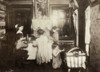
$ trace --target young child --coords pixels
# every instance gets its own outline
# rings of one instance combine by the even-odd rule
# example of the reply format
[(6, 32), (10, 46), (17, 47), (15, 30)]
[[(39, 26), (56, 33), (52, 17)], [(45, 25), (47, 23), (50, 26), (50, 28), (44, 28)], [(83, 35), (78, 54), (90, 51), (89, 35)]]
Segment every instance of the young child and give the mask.
[(61, 64), (62, 64), (62, 60), (60, 54), (62, 51), (64, 51), (64, 50), (60, 50), (60, 49), (57, 43), (54, 43), (53, 46), (53, 58), (52, 65), (54, 69), (60, 68)]
[(53, 38), (54, 42), (58, 42), (59, 40), (59, 36), (58, 29), (55, 25), (52, 29), (52, 35), (51, 35)]
[[(44, 33), (45, 31), (43, 29), (40, 29), (37, 32), (38, 33), (39, 37), (36, 39), (36, 44), (34, 46), (37, 46), (37, 57), (36, 60), (37, 60), (37, 62), (40, 66), (41, 64), (46, 64), (50, 62), (51, 59), (51, 56), (52, 54), (51, 53), (53, 51), (51, 50), (51, 52), (49, 52), (50, 51), (50, 49), (48, 48), (48, 44), (51, 45), (49, 44), (49, 40), (48, 37), (46, 35), (44, 35)], [(49, 46), (50, 47), (50, 46)], [(51, 54), (51, 55), (50, 54)]]

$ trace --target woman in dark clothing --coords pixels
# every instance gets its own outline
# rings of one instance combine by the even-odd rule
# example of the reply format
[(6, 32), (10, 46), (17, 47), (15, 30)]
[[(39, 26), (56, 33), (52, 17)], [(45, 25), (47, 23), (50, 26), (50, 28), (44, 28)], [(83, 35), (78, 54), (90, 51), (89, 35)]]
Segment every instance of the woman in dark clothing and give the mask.
[(25, 47), (26, 49), (28, 45), (27, 44), (26, 38), (25, 37), (24, 39), (22, 34), (17, 34), (17, 40), (16, 44), (15, 57), (15, 65), (18, 67), (23, 67), (23, 62), (26, 61), (27, 57), (28, 57), (27, 53), (29, 53), (25, 50), (24, 49)]

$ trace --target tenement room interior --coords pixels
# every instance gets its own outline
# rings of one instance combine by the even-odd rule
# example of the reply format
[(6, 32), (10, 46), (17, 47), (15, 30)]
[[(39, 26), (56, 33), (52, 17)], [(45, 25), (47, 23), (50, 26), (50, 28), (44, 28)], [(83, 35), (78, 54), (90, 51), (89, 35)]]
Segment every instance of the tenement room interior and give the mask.
[(100, 0), (0, 0), (0, 72), (100, 72), (100, 35)]

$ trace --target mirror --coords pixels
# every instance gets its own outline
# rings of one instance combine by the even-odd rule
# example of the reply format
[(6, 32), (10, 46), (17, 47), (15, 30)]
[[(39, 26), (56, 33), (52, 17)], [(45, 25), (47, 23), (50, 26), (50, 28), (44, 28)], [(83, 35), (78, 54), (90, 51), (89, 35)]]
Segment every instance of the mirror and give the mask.
[(67, 6), (69, 5), (53, 5), (49, 6), (51, 7), (51, 14), (50, 15), (54, 26), (57, 26), (59, 29), (59, 34), (60, 40), (70, 40), (75, 38), (74, 35), (75, 37), (74, 27), (72, 21), (73, 20), (72, 17), (71, 13), (72, 13), (71, 9)]
[(36, 17), (36, 18), (43, 17), (43, 16), (47, 16), (48, 14), (48, 7), (49, 3), (48, 5), (48, 0), (35, 0), (34, 4), (35, 2), (35, 11), (36, 15), (35, 13)]

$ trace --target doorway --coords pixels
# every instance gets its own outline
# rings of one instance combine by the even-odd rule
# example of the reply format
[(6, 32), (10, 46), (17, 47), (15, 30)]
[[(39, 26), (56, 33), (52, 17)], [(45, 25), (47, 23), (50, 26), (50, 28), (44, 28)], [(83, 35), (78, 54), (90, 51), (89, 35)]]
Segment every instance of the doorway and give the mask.
[(18, 24), (24, 26), (24, 28), (23, 33), (25, 37), (28, 33), (30, 36), (31, 32), (31, 11), (29, 10), (19, 10), (15, 11), (15, 24)]
[(60, 6), (62, 5), (51, 5), (51, 14), (50, 15), (54, 26), (57, 26), (59, 29), (59, 34), (60, 40), (71, 40), (75, 39), (75, 33), (74, 26), (72, 20), (71, 11), (69, 7), (65, 5)]

